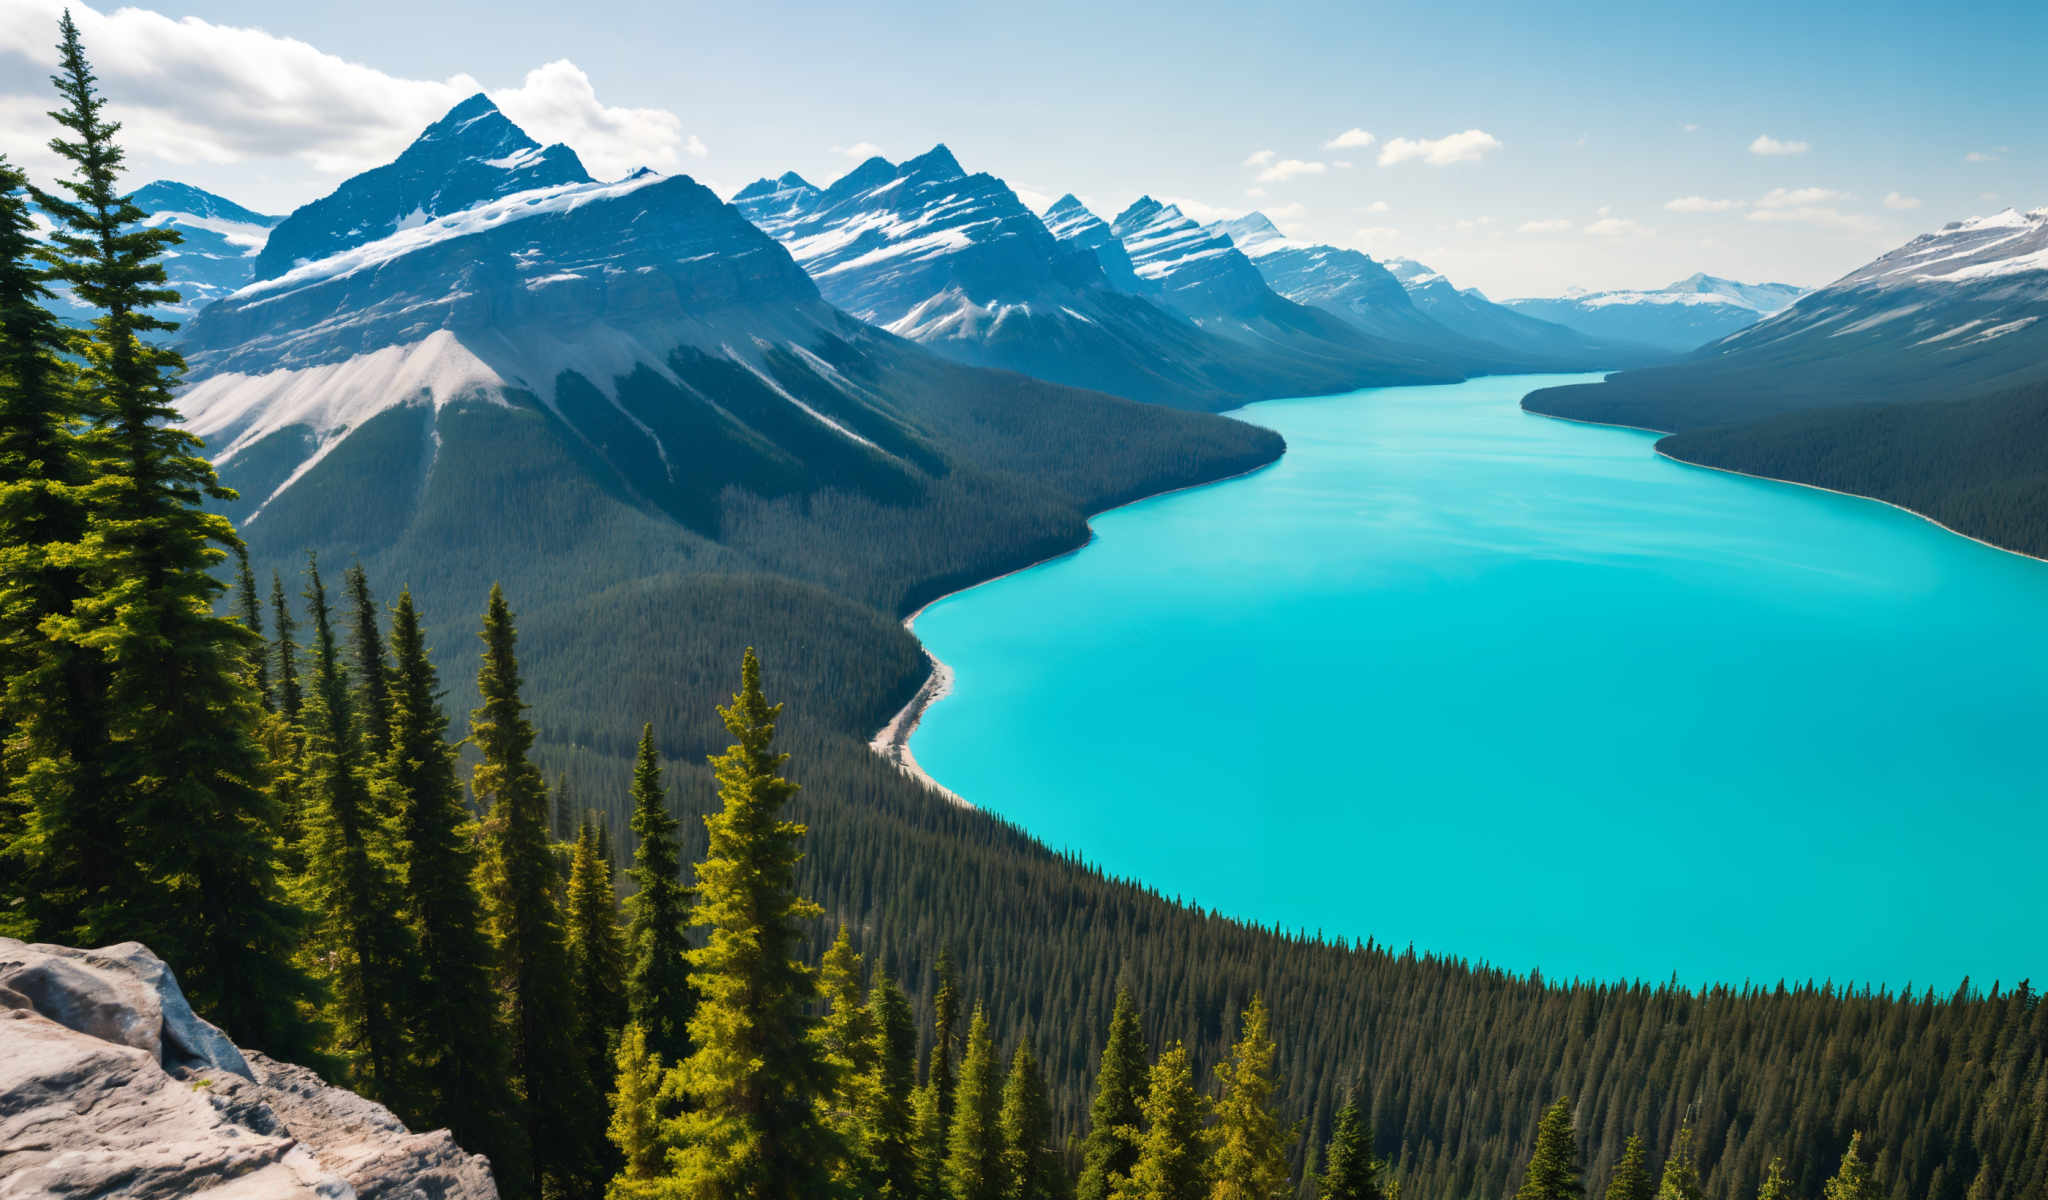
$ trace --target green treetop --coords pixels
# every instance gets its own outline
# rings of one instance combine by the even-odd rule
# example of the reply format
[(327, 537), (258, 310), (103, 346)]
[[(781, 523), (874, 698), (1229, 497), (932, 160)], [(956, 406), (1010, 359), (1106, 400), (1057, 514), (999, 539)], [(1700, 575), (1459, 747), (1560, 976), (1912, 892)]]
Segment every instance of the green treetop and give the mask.
[(1560, 1098), (1545, 1110), (1540, 1121), (1536, 1145), (1523, 1182), (1516, 1194), (1516, 1200), (1579, 1200), (1583, 1195), (1571, 1110), (1568, 1100)]
[(1793, 1200), (1793, 1193), (1791, 1183), (1785, 1171), (1783, 1158), (1780, 1156), (1771, 1158), (1759, 1188), (1757, 1200)]
[(1627, 1141), (1621, 1158), (1617, 1163), (1605, 1195), (1606, 1200), (1650, 1200), (1652, 1192), (1646, 1161), (1646, 1149), (1640, 1134), (1631, 1134)]
[(1222, 1090), (1215, 1109), (1218, 1120), (1211, 1164), (1211, 1200), (1281, 1200), (1292, 1193), (1287, 1156), (1298, 1131), (1284, 1125), (1272, 1106), (1273, 1068), (1278, 1049), (1269, 1032), (1269, 1014), (1261, 997), (1255, 995), (1241, 1017), (1241, 1035), (1217, 1071)]
[(638, 841), (630, 873), (637, 890), (627, 900), (627, 993), (631, 1019), (643, 1027), (650, 1047), (670, 1062), (680, 1061), (688, 1052), (688, 1023), (695, 1003), (690, 988), (685, 927), (689, 918), (689, 897), (680, 873), (681, 851), (678, 822), (668, 809), (651, 722), (643, 726), (633, 774), (631, 828)]
[(742, 1196), (758, 1200), (794, 1200), (825, 1195), (842, 1151), (816, 1109), (816, 1100), (829, 1087), (830, 1069), (812, 1034), (815, 974), (796, 959), (804, 929), (822, 910), (796, 893), (795, 876), (804, 828), (783, 814), (797, 787), (779, 774), (787, 758), (772, 748), (781, 706), (768, 704), (762, 691), (759, 661), (750, 649), (743, 660), (741, 689), (720, 712), (735, 743), (712, 761), (723, 809), (707, 817), (708, 857), (697, 866), (697, 901), (691, 921), (707, 930), (704, 944), (690, 952), (691, 982), (700, 1001), (689, 1027), (692, 1055), (674, 1069), (673, 1087), (686, 1109), (672, 1124), (674, 1186), (682, 1196), (712, 1200)]
[(1058, 1200), (1066, 1194), (1059, 1155), (1053, 1143), (1052, 1114), (1043, 1077), (1027, 1038), (1020, 1038), (1003, 1090), (1000, 1117), (1005, 1188), (1003, 1200)]
[(871, 1080), (860, 1094), (861, 1104), (856, 1123), (861, 1135), (858, 1150), (863, 1194), (878, 1200), (912, 1200), (917, 1195), (918, 1177), (912, 1121), (913, 1094), (916, 1089), (916, 1025), (908, 1000), (901, 988), (879, 970), (868, 999), (869, 1027), (874, 1046), (869, 1055)]
[(475, 883), (477, 826), (464, 804), (438, 679), (410, 591), (402, 591), (391, 620), (390, 744), (379, 774), (380, 808), (394, 814), (401, 856), (402, 910), (417, 942), (418, 979), (407, 1014), (416, 1078), (414, 1128), (449, 1128), (461, 1146), (488, 1156), (507, 1191), (528, 1178), (523, 1129), (515, 1122), (517, 1104), (508, 1076), (507, 1041), (493, 984), (494, 957)]
[(1348, 1097), (1337, 1113), (1324, 1155), (1324, 1165), (1315, 1193), (1317, 1200), (1387, 1200), (1378, 1180), (1378, 1163), (1374, 1156), (1371, 1139), (1354, 1098)]
[(1140, 1107), (1143, 1128), (1138, 1137), (1138, 1155), (1129, 1173), (1115, 1176), (1111, 1182), (1113, 1200), (1198, 1200), (1208, 1194), (1208, 1135), (1204, 1127), (1207, 1107), (1195, 1086), (1186, 1048), (1175, 1042), (1164, 1049), (1149, 1071), (1149, 1087)]
[(503, 1000), (511, 1069), (530, 1153), (529, 1179), (500, 1183), (525, 1195), (572, 1192), (587, 1186), (598, 1164), (592, 1147), (579, 1133), (600, 1105), (581, 1050), (581, 1035), (561, 916), (554, 893), (556, 875), (548, 828), (548, 800), (541, 774), (528, 757), (535, 734), (525, 715), (512, 616), (499, 587), (493, 586), (483, 628), (484, 656), (478, 679), (481, 704), (471, 715), (471, 741), (481, 756), (472, 773), (472, 792), (484, 812), (484, 855), (477, 874), (498, 962), (496, 987)]
[(389, 749), (391, 712), (389, 698), (389, 684), (378, 611), (362, 566), (358, 563), (351, 565), (344, 577), (349, 605), (349, 634), (355, 692), (352, 698), (360, 718), (360, 731), (368, 752), (374, 760), (383, 758)]
[(1870, 1166), (1861, 1157), (1861, 1131), (1853, 1133), (1849, 1145), (1845, 1150), (1836, 1174), (1828, 1180), (1823, 1189), (1824, 1200), (1876, 1200), (1882, 1194), (1874, 1178)]
[(1655, 1195), (1656, 1200), (1701, 1200), (1703, 1188), (1696, 1160), (1693, 1131), (1689, 1125), (1681, 1127), (1672, 1152), (1665, 1163)]
[(970, 1021), (966, 1047), (958, 1076), (943, 1174), (948, 1200), (1001, 1200), (1006, 1191), (1000, 1118), (1002, 1071), (984, 1010), (977, 1003)]
[(1137, 1132), (1140, 1122), (1140, 1105), (1147, 1085), (1146, 1048), (1132, 997), (1127, 989), (1119, 989), (1098, 1071), (1089, 1127), (1082, 1148), (1082, 1166), (1076, 1189), (1078, 1200), (1108, 1200), (1112, 1177), (1129, 1172), (1138, 1155)]
[(580, 1014), (580, 1027), (592, 1080), (608, 1078), (614, 1068), (612, 1041), (627, 1019), (624, 985), (624, 950), (610, 863), (599, 854), (595, 825), (586, 819), (575, 843), (567, 892), (567, 941)]

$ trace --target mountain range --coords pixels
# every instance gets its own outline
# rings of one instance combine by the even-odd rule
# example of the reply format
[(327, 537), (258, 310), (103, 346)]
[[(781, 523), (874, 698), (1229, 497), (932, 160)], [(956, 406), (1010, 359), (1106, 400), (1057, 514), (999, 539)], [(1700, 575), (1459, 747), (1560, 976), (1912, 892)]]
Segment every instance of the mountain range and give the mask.
[[(942, 144), (899, 165), (874, 156), (822, 189), (792, 172), (743, 187), (732, 201), (755, 224), (784, 243), (830, 302), (852, 314), (961, 362), (1016, 370), (1050, 380), (1180, 407), (1220, 409), (1271, 396), (1460, 377), (1460, 365), (1376, 340), (1291, 304), (1264, 287), (1253, 271), (1249, 290), (1206, 307), (1139, 273), (1120, 245), (1106, 260), (1098, 251), (1118, 237), (1069, 197), (1046, 220), (1031, 211), (1005, 182), (987, 173), (968, 174)], [(1093, 224), (1080, 242), (1053, 230), (1054, 220), (1072, 235), (1078, 219)]]
[(1510, 310), (1571, 328), (1591, 336), (1629, 341), (1675, 352), (1691, 351), (1775, 315), (1797, 301), (1809, 290), (1782, 283), (1747, 284), (1699, 273), (1656, 290), (1572, 291), (1561, 297), (1512, 299), (1502, 302)]
[(2048, 210), (2008, 211), (1955, 222), (1889, 252), (1754, 325), (1725, 336), (1682, 363), (1619, 374), (1602, 383), (1537, 391), (1523, 402), (1531, 411), (1675, 432), (1658, 446), (1673, 457), (1884, 498), (1996, 543), (2048, 556), (2048, 255)]

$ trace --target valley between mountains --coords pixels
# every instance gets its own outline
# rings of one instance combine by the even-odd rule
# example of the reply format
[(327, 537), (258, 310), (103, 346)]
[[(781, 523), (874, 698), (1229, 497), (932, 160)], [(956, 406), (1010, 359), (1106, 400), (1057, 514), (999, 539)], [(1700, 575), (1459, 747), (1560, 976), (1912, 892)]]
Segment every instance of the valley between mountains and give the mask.
[(395, 159), (280, 217), (168, 181), (135, 192), (151, 223), (185, 236), (168, 266), (187, 371), (176, 407), (234, 497), (216, 502), (245, 540), (257, 579), (280, 597), (297, 590), (310, 554), (333, 575), (356, 563), (387, 597), (409, 588), (456, 712), (475, 707), (476, 616), (497, 584), (517, 614), (524, 685), (557, 813), (626, 830), (636, 733), (649, 721), (674, 791), (685, 861), (701, 859), (719, 798), (705, 760), (731, 741), (715, 705), (747, 648), (758, 651), (799, 792), (788, 811), (810, 829), (794, 885), (828, 914), (806, 925), (808, 963), (844, 921), (869, 961), (924, 982), (952, 955), (997, 1028), (1028, 1029), (1083, 1012), (1044, 1033), (1048, 1120), (1067, 1133), (1085, 1128), (1102, 1024), (1121, 985), (1147, 997), (1145, 1036), (1182, 1039), (1202, 1079), (1223, 1059), (1249, 995), (1261, 991), (1291, 1021), (1275, 1074), (1318, 1145), (1357, 1084), (1369, 1092), (1372, 1135), (1413, 1195), (1505, 1194), (1530, 1156), (1539, 1113), (1572, 1087), (1595, 1173), (1616, 1167), (1629, 1131), (1700, 1127), (1716, 1200), (1752, 1194), (1774, 1155), (1789, 1154), (1816, 1187), (1855, 1129), (1885, 1147), (1898, 1196), (1959, 1200), (1973, 1179), (2039, 1181), (2041, 1055), (2043, 1014), (2029, 990), (1902, 995), (1819, 982), (1688, 987), (1509, 973), (1472, 957), (1256, 927), (1104, 872), (987, 813), (950, 803), (870, 750), (868, 740), (926, 684), (930, 663), (902, 618), (932, 599), (1087, 543), (1091, 513), (1256, 470), (1286, 453), (1282, 436), (1232, 413), (1256, 401), (1524, 373), (1618, 371), (1605, 381), (1532, 393), (1530, 411), (1668, 430), (1672, 456), (1886, 496), (2008, 546), (2048, 546), (2047, 407), (2037, 322), (2048, 291), (2041, 212), (1981, 218), (1930, 235), (1819, 292), (1696, 275), (1661, 290), (1495, 300), (1417, 263), (1292, 239), (1259, 213), (1207, 224), (1155, 196), (1099, 213), (1070, 193), (1038, 213), (1000, 177), (967, 169), (945, 145), (899, 163), (875, 156), (822, 186), (791, 172), (722, 197), (690, 177), (643, 170), (599, 181), (567, 145), (540, 145), (481, 94), (454, 106)]

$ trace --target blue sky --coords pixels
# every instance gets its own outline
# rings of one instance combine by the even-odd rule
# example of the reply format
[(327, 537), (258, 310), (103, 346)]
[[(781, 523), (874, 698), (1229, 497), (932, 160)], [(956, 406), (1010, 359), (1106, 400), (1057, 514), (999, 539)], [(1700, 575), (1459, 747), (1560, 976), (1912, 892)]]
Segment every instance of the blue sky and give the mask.
[[(852, 165), (864, 145), (901, 159), (944, 140), (967, 167), (1001, 174), (1032, 201), (1073, 190), (1107, 215), (1142, 193), (1177, 199), (1201, 216), (1263, 209), (1293, 235), (1412, 257), (1498, 296), (1664, 283), (1695, 271), (1818, 285), (1917, 233), (1977, 212), (2048, 204), (2040, 82), (2048, 4), (1976, 4), (1965, 17), (1933, 5), (1811, 4), (1177, 4), (702, 4), (652, 0), (302, 3), (157, 0), (139, 11), (77, 10), (109, 91), (138, 135), (137, 174), (181, 177), (253, 206), (283, 211), (391, 154), (465, 86), (488, 89), (539, 137), (569, 140), (601, 174), (640, 161), (693, 174), (726, 194), (754, 177), (793, 168), (822, 183)], [(36, 168), (47, 23), (59, 0), (0, 0), (0, 149)]]

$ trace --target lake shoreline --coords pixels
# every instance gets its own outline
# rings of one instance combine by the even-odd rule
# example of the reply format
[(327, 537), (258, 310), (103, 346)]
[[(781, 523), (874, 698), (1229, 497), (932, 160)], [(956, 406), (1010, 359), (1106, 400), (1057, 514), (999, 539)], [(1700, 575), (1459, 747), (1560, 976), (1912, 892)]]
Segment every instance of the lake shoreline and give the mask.
[[(970, 809), (976, 806), (940, 783), (918, 764), (909, 743), (928, 710), (952, 692), (954, 671), (920, 642), (920, 649), (928, 663), (928, 675), (909, 701), (870, 739), (869, 748), (882, 759), (952, 803)], [(1088, 515), (1089, 531), (1085, 541), (1002, 573), (946, 592), (921, 604), (900, 622), (905, 630), (915, 633), (914, 623), (931, 606), (952, 597), (1085, 551), (1097, 539), (1091, 522), (1102, 515), (1183, 492), (1212, 487), (1238, 480), (1268, 469), (1285, 458), (1284, 448), (1280, 456), (1216, 479), (1181, 485), (1111, 505)]]
[[(1658, 443), (1651, 447), (1657, 456), (1680, 465), (1756, 480), (1792, 486), (1879, 504), (1922, 520), (1945, 532), (1993, 550), (2036, 562), (2048, 563), (2048, 558), (2006, 546), (1966, 533), (1925, 512), (1873, 495), (1833, 488), (1800, 480), (1761, 474), (1681, 457), (1666, 450)], [(1527, 407), (1524, 403), (1521, 411), (1548, 419), (1593, 426), (1623, 429), (1657, 435), (1662, 440), (1676, 435), (1671, 431), (1557, 414)]]

